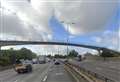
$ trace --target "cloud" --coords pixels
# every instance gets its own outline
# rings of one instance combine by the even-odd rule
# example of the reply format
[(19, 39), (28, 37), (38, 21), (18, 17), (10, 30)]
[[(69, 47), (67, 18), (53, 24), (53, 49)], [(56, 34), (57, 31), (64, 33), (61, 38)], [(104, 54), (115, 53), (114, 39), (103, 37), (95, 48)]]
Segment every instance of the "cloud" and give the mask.
[[(0, 23), (1, 27), (0, 25), (1, 33), (13, 34), (18, 35), (19, 35), (19, 34), (23, 36), (24, 36), (26, 31), (25, 30), (25, 29), (28, 30), (25, 28), (23, 27), (25, 27), (22, 23), (17, 17), (12, 14), (9, 14), (4, 11), (2, 11), (2, 15), (0, 17), (1, 21), (0, 19), (1, 22)], [(16, 31), (17, 31), (17, 32), (16, 33)]]
[[(67, 24), (69, 27), (69, 31), (72, 36), (70, 36), (70, 38), (74, 38), (75, 35), (86, 34), (90, 32), (94, 32), (103, 30), (105, 29), (105, 25), (112, 16), (117, 9), (118, 5), (118, 0), (88, 0), (53, 0), (31, 0), (31, 3), (28, 2), (28, 0), (0, 0), (1, 5), (4, 9), (4, 10), (0, 8), (0, 12), (2, 12), (0, 16), (0, 25), (0, 39), (7, 39), (14, 40), (12, 39), (19, 40), (32, 40), (47, 41), (52, 40), (52, 31), (48, 24), (49, 22), (49, 20), (53, 14), (53, 12), (56, 18), (57, 18), (59, 22), (64, 21), (67, 23), (72, 23), (72, 22), (76, 23), (74, 25), (70, 24), (69, 25)], [(112, 34), (112, 32), (110, 32), (110, 35), (104, 33), (104, 35), (99, 37), (95, 37), (94, 39), (97, 43), (101, 42), (105, 42), (105, 44), (110, 45), (118, 46), (118, 44), (116, 34), (117, 36), (116, 32), (114, 37)], [(60, 47), (60, 49), (65, 49), (65, 50), (62, 51), (65, 52), (66, 49), (65, 48), (67, 47)], [(57, 52), (57, 48), (56, 46), (54, 49), (53, 47), (53, 51), (56, 50), (55, 52)], [(67, 28), (66, 24), (63, 24), (66, 30), (67, 30)], [(52, 50), (51, 47), (50, 45), (50, 49)], [(46, 47), (41, 46), (44, 48)], [(40, 47), (39, 47), (40, 49), (42, 48)], [(53, 11), (54, 8), (54, 13)], [(104, 36), (105, 34), (105, 38)]]
[(101, 46), (102, 44), (102, 47), (105, 47), (119, 51), (120, 51), (120, 45), (119, 47), (120, 43), (119, 31), (114, 31), (106, 30), (108, 31), (104, 31), (102, 34), (91, 38), (91, 40), (97, 44), (97, 45)]
[(98, 37), (92, 37), (92, 40), (98, 43), (100, 43), (102, 40), (102, 38)]
[[(107, 1), (101, 0), (74, 0), (75, 1), (71, 0), (60, 0), (60, 2), (59, 3), (55, 5), (56, 14), (56, 18), (57, 17), (59, 21), (65, 21), (67, 25), (68, 22), (69, 23), (70, 23), (74, 22), (75, 24), (74, 25), (70, 24), (69, 25), (69, 32), (72, 34), (76, 35), (83, 34), (91, 32), (95, 32), (97, 31), (104, 30), (105, 26), (105, 25), (109, 20), (111, 16), (112, 18), (112, 16), (118, 7), (118, 0), (111, 0)], [(64, 23), (65, 27), (66, 28), (67, 28), (66, 25)]]
[[(28, 0), (20, 1), (22, 0), (1, 0), (2, 7), (3, 7), (10, 12), (14, 12), (8, 15), (7, 16), (4, 12), (2, 16), (2, 18), (5, 20), (1, 20), (4, 22), (2, 26), (1, 25), (2, 32), (10, 34), (16, 34), (16, 36), (23, 36), (30, 37), (34, 38), (31, 40), (38, 40), (42, 38), (44, 33), (46, 37), (46, 33), (48, 38), (49, 38), (50, 33), (52, 37), (52, 31), (49, 26), (48, 24), (49, 20), (53, 14), (57, 17), (58, 21), (64, 21), (68, 23), (70, 23), (74, 22), (75, 24), (73, 25), (69, 24), (69, 32), (74, 35), (84, 34), (86, 33), (98, 31), (102, 30), (105, 28), (104, 26), (116, 10), (118, 5), (118, 4), (117, 0), (105, 0), (107, 1), (101, 0), (73, 0), (65, 0), (67, 1), (61, 0), (54, 0), (56, 1), (51, 0), (47, 1), (48, 0), (31, 0), (29, 3)], [(65, 23), (64, 26), (66, 30), (67, 28), (67, 27)], [(15, 15), (12, 14), (15, 13)], [(54, 8), (54, 13), (53, 11)]]
[(76, 37), (77, 36), (71, 35), (69, 35), (70, 40), (71, 39)]
[[(0, 17), (1, 21), (0, 23), (1, 35), (3, 36), (5, 36), (0, 39), (4, 39), (4, 37), (7, 37), (8, 39), (12, 39), (8, 37), (10, 35), (12, 37), (16, 36), (16, 37), (23, 38), (23, 40), (32, 40), (36, 41), (34, 40), (44, 41), (51, 40), (52, 38), (52, 32), (49, 26), (48, 25), (49, 20), (51, 16), (51, 12), (53, 11), (49, 10), (51, 8), (42, 7), (41, 5), (41, 9), (43, 9), (39, 11), (34, 9), (30, 3), (28, 3), (28, 0), (20, 1), (22, 0), (1, 0), (2, 8), (0, 9), (2, 14)], [(17, 38), (16, 38), (16, 40), (20, 40)]]
[[(48, 55), (49, 54), (54, 55), (59, 53), (61, 55), (66, 55), (67, 53), (67, 46), (53, 45), (21, 45), (17, 46), (6, 46), (1, 48), (4, 49), (8, 49), (12, 48), (16, 49), (20, 49), (24, 47), (29, 49), (36, 53), (38, 54), (36, 55)], [(96, 54), (99, 53), (95, 50), (85, 48), (70, 46), (68, 46), (68, 51), (70, 51), (74, 49), (75, 50), (80, 54), (78, 55), (82, 55), (86, 53), (87, 52), (94, 53), (92, 54)]]
[(23, 47), (25, 47), (29, 49), (31, 49), (31, 50), (39, 55), (45, 55), (52, 54), (50, 55), (58, 54), (58, 53), (62, 55), (65, 55), (66, 53), (67, 46), (66, 48), (66, 46), (52, 45), (19, 45), (17, 46), (6, 46), (1, 48), (4, 49), (11, 49), (9, 48), (19, 49)]

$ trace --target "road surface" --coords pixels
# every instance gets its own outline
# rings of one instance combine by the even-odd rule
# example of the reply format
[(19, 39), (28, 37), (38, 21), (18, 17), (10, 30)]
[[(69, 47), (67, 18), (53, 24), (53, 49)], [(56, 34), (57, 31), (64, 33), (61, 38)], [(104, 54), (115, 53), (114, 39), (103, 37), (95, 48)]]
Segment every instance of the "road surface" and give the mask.
[(75, 81), (72, 76), (71, 76), (67, 73), (68, 72), (64, 70), (64, 68), (63, 64), (59, 65), (55, 65), (52, 67), (50, 69), (49, 73), (48, 73), (46, 82), (75, 82)]
[(71, 63), (77, 64), (79, 66), (84, 68), (88, 70), (96, 73), (103, 76), (115, 81), (116, 82), (120, 82), (120, 62), (115, 62), (109, 61), (111, 62), (107, 61), (85, 61), (79, 62), (72, 60)]
[(7, 70), (0, 72), (0, 82), (75, 82), (71, 75), (67, 73), (64, 69), (64, 68), (63, 64), (59, 65), (55, 65), (52, 63), (48, 63), (46, 64), (39, 64), (33, 65), (33, 72), (30, 73), (18, 74), (12, 69)]

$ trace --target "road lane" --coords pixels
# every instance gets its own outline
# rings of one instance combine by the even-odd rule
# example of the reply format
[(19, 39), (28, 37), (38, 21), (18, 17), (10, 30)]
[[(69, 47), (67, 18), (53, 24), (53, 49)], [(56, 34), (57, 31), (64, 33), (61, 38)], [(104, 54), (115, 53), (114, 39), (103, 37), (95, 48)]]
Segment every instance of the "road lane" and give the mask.
[(18, 74), (12, 69), (1, 72), (0, 73), (0, 81), (3, 82), (36, 82), (34, 81), (39, 82), (37, 81), (36, 81), (38, 77), (39, 79), (42, 73), (43, 72), (51, 66), (53, 64), (36, 64), (38, 65), (33, 65), (33, 72), (29, 73), (22, 74)]
[(53, 64), (51, 63), (52, 64), (48, 64), (44, 67), (43, 67), (39, 70), (34, 73), (31, 73), (31, 75), (28, 75), (30, 76), (20, 81), (21, 82), (21, 81), (24, 82), (42, 82), (42, 80), (49, 70), (50, 68)]
[(71, 75), (64, 69), (64, 65), (62, 64), (58, 65), (54, 65), (53, 61), (52, 63), (43, 64), (39, 64), (33, 65), (33, 72), (30, 73), (18, 74), (12, 69), (7, 70), (0, 72), (0, 82), (75, 82), (75, 81)]
[(65, 71), (64, 66), (63, 64), (59, 65), (54, 65), (54, 66), (50, 68), (48, 75), (44, 77), (46, 78), (43, 79), (44, 82), (75, 82), (75, 81), (72, 76), (68, 74), (69, 73)]
[(79, 62), (72, 60), (74, 61), (70, 61), (70, 62), (75, 64), (86, 69), (96, 73), (100, 75), (104, 76), (115, 81), (116, 82), (120, 82), (120, 77), (119, 79), (120, 73), (120, 67), (119, 69), (120, 65), (120, 62), (110, 62), (96, 61), (85, 61)]

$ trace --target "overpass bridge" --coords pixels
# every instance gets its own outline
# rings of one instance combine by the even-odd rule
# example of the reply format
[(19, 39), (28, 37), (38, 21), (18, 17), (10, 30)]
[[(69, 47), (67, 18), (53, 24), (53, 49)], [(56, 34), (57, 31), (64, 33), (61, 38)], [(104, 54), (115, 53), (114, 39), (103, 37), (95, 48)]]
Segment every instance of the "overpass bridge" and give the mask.
[(4, 40), (0, 40), (0, 50), (2, 46), (6, 46), (19, 45), (32, 45), (30, 44), (35, 45), (59, 45), (72, 46), (80, 47), (92, 49), (96, 50), (100, 53), (98, 54), (103, 54), (101, 53), (106, 52), (113, 53), (120, 54), (120, 52), (113, 50), (103, 47), (99, 47), (90, 45), (78, 44), (74, 43), (60, 42), (49, 42), (35, 41), (12, 41)]

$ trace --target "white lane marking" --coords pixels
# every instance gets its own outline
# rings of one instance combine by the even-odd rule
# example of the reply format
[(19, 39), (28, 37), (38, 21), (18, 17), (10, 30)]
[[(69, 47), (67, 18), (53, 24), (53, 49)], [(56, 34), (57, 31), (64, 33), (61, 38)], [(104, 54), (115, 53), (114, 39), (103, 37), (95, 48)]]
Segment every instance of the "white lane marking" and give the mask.
[(43, 82), (45, 82), (46, 81), (48, 76), (46, 75), (43, 80)]
[(57, 73), (54, 75), (63, 75), (63, 73)]

